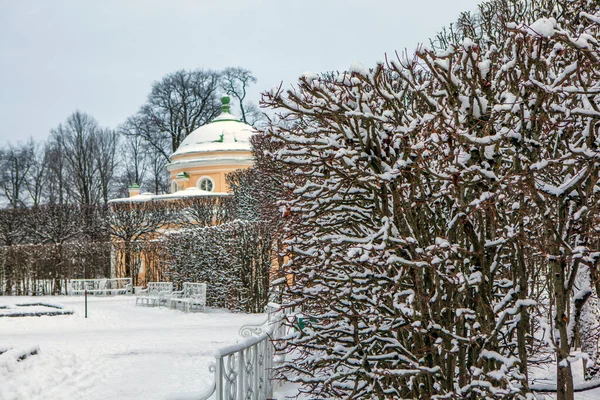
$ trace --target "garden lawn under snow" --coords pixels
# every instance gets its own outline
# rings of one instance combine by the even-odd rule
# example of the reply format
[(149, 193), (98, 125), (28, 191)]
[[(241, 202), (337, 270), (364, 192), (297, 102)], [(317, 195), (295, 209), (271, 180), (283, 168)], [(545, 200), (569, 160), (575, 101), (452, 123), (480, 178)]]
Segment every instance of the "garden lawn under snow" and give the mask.
[[(208, 369), (216, 349), (239, 342), (238, 328), (246, 324), (259, 324), (264, 321), (265, 315), (234, 314), (226, 311), (207, 309), (207, 313), (186, 313), (165, 308), (134, 307), (135, 298), (126, 296), (89, 298), (88, 310), (89, 318), (85, 320), (83, 298), (59, 296), (45, 297), (0, 297), (0, 307), (9, 305), (40, 302), (64, 306), (64, 309), (74, 311), (73, 315), (31, 317), (0, 317), (0, 400), (59, 399), (79, 398), (92, 400), (139, 399), (173, 399), (180, 395), (185, 398), (205, 391), (214, 379)], [(554, 366), (548, 369), (534, 369), (532, 374), (537, 384), (555, 381)], [(281, 399), (296, 394), (296, 387), (288, 385), (283, 388), (277, 385), (274, 397)], [(577, 400), (600, 400), (600, 388), (575, 394)], [(578, 361), (574, 366), (575, 381), (581, 381), (581, 365)], [(16, 361), (22, 355), (28, 355), (24, 360)], [(546, 395), (547, 400), (555, 397)]]
[(84, 319), (84, 303), (82, 297), (0, 297), (0, 306), (28, 302), (42, 302), (62, 305), (74, 311), (74, 315), (0, 318), (0, 353), (4, 350), (29, 352), (37, 346), (40, 351), (19, 362), (7, 352), (0, 356), (0, 400), (51, 399), (164, 399), (184, 393), (203, 392), (214, 379), (208, 368), (216, 348), (237, 343), (239, 327), (246, 324), (260, 324), (264, 319), (264, 315), (234, 314), (226, 311), (207, 309), (207, 313), (189, 313), (163, 308), (134, 307), (135, 297), (88, 298), (88, 319)]

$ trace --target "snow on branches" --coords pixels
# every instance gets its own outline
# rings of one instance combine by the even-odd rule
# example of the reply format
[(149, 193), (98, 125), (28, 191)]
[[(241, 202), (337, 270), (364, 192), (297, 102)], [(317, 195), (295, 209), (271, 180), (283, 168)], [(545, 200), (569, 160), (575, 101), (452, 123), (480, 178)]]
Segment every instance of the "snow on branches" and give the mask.
[[(505, 21), (487, 33), (501, 33), (503, 41), (464, 38), (439, 52), (423, 48), (416, 54), (368, 69), (353, 66), (349, 72), (324, 76), (302, 76), (297, 88), (285, 92), (280, 88), (263, 95), (263, 104), (276, 109), (282, 122), (272, 123), (267, 132), (282, 144), (275, 158), (294, 170), (295, 177), (286, 184), (294, 192), (288, 206), (299, 222), (287, 244), (293, 255), (287, 267), (295, 282), (287, 294), (287, 307), (300, 307), (310, 323), (287, 338), (286, 349), (298, 356), (278, 369), (281, 376), (294, 375), (313, 396), (343, 398), (531, 398), (527, 367), (534, 352), (554, 353), (557, 360), (559, 396), (572, 392), (569, 328), (569, 316), (580, 315), (584, 301), (570, 300), (582, 289), (576, 287), (576, 277), (585, 269), (598, 282), (595, 266), (598, 258), (599, 101), (598, 5), (582, 0), (548, 8), (548, 19)], [(531, 9), (543, 9), (549, 2), (529, 1)], [(551, 337), (539, 336), (547, 320), (550, 324)], [(489, 2), (501, 8), (504, 2)]]
[(163, 260), (168, 266), (168, 275), (176, 285), (187, 281), (207, 283), (207, 305), (241, 311), (258, 313), (263, 311), (268, 301), (269, 283), (269, 275), (271, 267), (273, 237), (268, 225), (257, 221), (236, 220), (225, 224), (201, 228), (187, 229), (171, 233), (161, 240), (161, 246), (164, 252)]

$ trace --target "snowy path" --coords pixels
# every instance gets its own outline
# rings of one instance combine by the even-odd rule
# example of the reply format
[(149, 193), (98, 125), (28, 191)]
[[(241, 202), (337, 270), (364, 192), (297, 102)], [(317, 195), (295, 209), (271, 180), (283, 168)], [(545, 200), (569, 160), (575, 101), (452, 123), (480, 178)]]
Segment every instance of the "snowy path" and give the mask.
[[(187, 314), (169, 309), (134, 307), (134, 298), (121, 296), (112, 298), (89, 298), (89, 318), (85, 320), (83, 310), (83, 297), (44, 297), (44, 301), (62, 304), (76, 312), (72, 316), (0, 318), (0, 347), (23, 347), (38, 345), (40, 353), (21, 362), (0, 363), (0, 400), (85, 398), (90, 400), (103, 399), (163, 399), (177, 393), (203, 391), (213, 377), (208, 370), (215, 348), (237, 342), (239, 328), (245, 324), (262, 322), (264, 315), (248, 315), (209, 310), (207, 314)], [(25, 298), (0, 297), (0, 305), (21, 301)]]

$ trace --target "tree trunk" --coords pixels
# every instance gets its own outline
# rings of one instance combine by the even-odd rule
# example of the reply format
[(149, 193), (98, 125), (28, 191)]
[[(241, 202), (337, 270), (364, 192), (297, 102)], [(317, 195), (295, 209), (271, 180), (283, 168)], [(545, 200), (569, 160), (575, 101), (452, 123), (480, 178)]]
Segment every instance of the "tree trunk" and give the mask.
[(125, 277), (131, 277), (132, 279), (132, 284), (135, 285), (137, 284), (137, 279), (132, 276), (131, 273), (131, 247), (129, 242), (125, 241), (124, 244), (124, 253), (125, 258), (124, 262), (125, 266)]
[(555, 317), (555, 328), (558, 332), (558, 342), (556, 347), (557, 367), (557, 400), (574, 400), (573, 383), (573, 377), (570, 363), (568, 359), (570, 352), (570, 346), (568, 334), (568, 318), (567, 313), (569, 301), (568, 293), (565, 290), (564, 276), (566, 265), (558, 260), (554, 260), (550, 263), (554, 279), (553, 280), (555, 299), (556, 312)]

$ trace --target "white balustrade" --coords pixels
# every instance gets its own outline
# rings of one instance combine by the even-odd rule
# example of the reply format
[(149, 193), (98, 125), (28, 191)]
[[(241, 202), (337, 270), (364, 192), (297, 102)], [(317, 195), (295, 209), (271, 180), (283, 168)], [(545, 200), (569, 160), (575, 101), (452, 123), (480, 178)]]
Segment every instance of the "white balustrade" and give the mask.
[(268, 307), (268, 314), (267, 321), (261, 326), (245, 326), (240, 330), (240, 334), (247, 339), (237, 344), (219, 349), (215, 354), (215, 364), (210, 366), (210, 371), (214, 373), (214, 381), (210, 388), (199, 400), (206, 400), (212, 397), (216, 400), (262, 400), (272, 397), (273, 385), (271, 378), (271, 371), (273, 367), (274, 347), (272, 341), (281, 338), (285, 327), (280, 323), (282, 316), (279, 305), (271, 304)]

